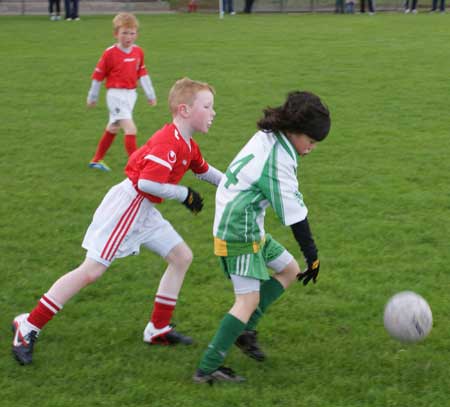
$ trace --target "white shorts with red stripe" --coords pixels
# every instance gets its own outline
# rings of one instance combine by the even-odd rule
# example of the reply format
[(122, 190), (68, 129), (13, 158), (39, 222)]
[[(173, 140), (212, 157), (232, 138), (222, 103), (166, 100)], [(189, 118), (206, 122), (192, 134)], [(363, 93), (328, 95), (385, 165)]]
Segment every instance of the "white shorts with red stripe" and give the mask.
[(114, 259), (139, 254), (141, 245), (163, 257), (167, 256), (170, 251), (183, 240), (168, 221), (163, 218), (161, 214), (149, 200), (137, 193), (130, 180), (126, 179), (110, 189), (97, 209), (83, 240), (82, 247), (87, 250), (87, 256), (107, 266), (111, 264)]

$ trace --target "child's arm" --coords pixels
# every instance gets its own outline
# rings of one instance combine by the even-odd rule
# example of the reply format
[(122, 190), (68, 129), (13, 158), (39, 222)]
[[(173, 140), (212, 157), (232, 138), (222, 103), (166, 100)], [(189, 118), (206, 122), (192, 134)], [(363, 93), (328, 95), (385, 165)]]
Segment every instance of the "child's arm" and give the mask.
[(140, 83), (142, 87), (150, 105), (156, 105), (157, 101), (155, 91), (150, 78), (149, 75), (144, 75), (139, 78)]
[(203, 204), (203, 200), (200, 194), (188, 187), (177, 185), (156, 182), (141, 178), (138, 182), (137, 186), (140, 191), (165, 199), (172, 199), (177, 200), (185, 205), (189, 210), (195, 214), (201, 211)]
[(295, 238), (299, 245), (302, 252), (305, 257), (307, 265), (307, 270), (304, 272), (297, 275), (299, 281), (303, 280), (303, 284), (306, 285), (312, 279), (315, 284), (320, 268), (320, 262), (318, 258), (318, 251), (314, 240), (311, 231), (307, 217), (305, 219), (290, 226), (293, 232)]
[(224, 175), (221, 171), (210, 165), (208, 165), (208, 169), (206, 172), (198, 174), (199, 173), (194, 173), (196, 177), (200, 179), (216, 186), (220, 183), (221, 180)]
[(88, 94), (87, 99), (87, 103), (88, 107), (94, 107), (96, 104), (98, 100), (101, 84), (103, 82), (93, 79)]

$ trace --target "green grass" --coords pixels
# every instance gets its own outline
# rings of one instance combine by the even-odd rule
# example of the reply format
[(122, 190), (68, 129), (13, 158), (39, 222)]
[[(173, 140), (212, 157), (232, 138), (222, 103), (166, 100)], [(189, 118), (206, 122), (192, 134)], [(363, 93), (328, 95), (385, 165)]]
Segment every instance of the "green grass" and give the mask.
[[(16, 314), (30, 310), (56, 279), (79, 264), (84, 256), (80, 243), (94, 211), (108, 188), (121, 180), (126, 157), (120, 137), (106, 157), (114, 172), (102, 174), (86, 168), (107, 119), (103, 91), (98, 108), (89, 111), (84, 107), (92, 70), (103, 49), (112, 44), (110, 16), (86, 16), (78, 24), (48, 22), (46, 17), (1, 17), (0, 92), (2, 123), (0, 173), (0, 308), (0, 385), (2, 406), (175, 406), (442, 407), (448, 405), (450, 384), (448, 372), (450, 341), (450, 284), (448, 238), (450, 234), (449, 79), (448, 15), (379, 14), (375, 16), (295, 15), (241, 15), (220, 21), (215, 15), (142, 15), (139, 43), (143, 48), (160, 103), (154, 109), (146, 105), (142, 90), (135, 110), (140, 145), (169, 118), (165, 95), (174, 81), (184, 75), (211, 82), (216, 88), (216, 119), (209, 135), (196, 137), (207, 159), (222, 170), (254, 131), (263, 107), (281, 103), (289, 90), (306, 89), (320, 94), (332, 112), (333, 123), (330, 137), (300, 165), (299, 178), (323, 264), (317, 286), (295, 286), (272, 308), (260, 325), (261, 342), (269, 357), (265, 364), (257, 364), (233, 349), (226, 362), (249, 379), (243, 386), (197, 387), (190, 380), (204, 349), (233, 300), (231, 285), (223, 276), (212, 253), (211, 234), (214, 203), (214, 188), (187, 175), (183, 183), (196, 187), (205, 197), (205, 211), (193, 218), (178, 204), (169, 201), (160, 208), (192, 248), (196, 257), (183, 287), (175, 316), (179, 329), (195, 336), (196, 344), (190, 348), (151, 348), (142, 343), (141, 336), (165, 262), (150, 252), (116, 262), (100, 281), (79, 293), (41, 334), (32, 366), (21, 367), (10, 357), (10, 322)], [(381, 323), (384, 304), (393, 293), (407, 289), (423, 294), (433, 308), (434, 324), (430, 337), (418, 345), (406, 346), (389, 339)], [(290, 230), (281, 226), (270, 211), (266, 228), (301, 259)]]

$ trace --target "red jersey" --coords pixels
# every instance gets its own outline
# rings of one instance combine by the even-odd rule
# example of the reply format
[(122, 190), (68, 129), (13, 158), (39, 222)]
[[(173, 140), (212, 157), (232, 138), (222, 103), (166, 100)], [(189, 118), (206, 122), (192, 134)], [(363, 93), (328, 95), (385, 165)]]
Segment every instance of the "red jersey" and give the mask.
[(142, 49), (136, 45), (132, 46), (131, 52), (127, 53), (120, 49), (116, 44), (106, 49), (98, 62), (92, 75), (92, 80), (103, 81), (106, 77), (106, 88), (135, 89), (139, 78), (148, 74), (147, 70), (144, 63), (144, 54)]
[[(125, 169), (126, 174), (136, 188), (139, 179), (144, 179), (156, 182), (163, 183), (178, 184), (189, 169), (198, 174), (206, 172), (209, 168), (208, 164), (203, 158), (198, 145), (191, 137), (190, 141), (190, 145), (186, 142), (174, 124), (167, 124), (155, 133), (146, 143), (131, 155)], [(148, 194), (138, 190), (142, 194), (148, 198), (152, 202), (159, 203), (163, 201), (162, 198)]]

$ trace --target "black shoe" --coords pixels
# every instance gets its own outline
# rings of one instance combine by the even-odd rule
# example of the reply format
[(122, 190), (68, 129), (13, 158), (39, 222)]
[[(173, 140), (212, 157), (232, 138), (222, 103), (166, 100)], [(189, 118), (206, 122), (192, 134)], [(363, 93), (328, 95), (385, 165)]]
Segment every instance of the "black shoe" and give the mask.
[(189, 345), (193, 344), (193, 340), (191, 337), (181, 334), (183, 333), (178, 332), (174, 329), (171, 330), (159, 338), (162, 338), (171, 345), (178, 344)]
[(258, 361), (264, 361), (266, 357), (264, 353), (260, 348), (257, 342), (257, 331), (251, 330), (246, 330), (236, 339), (235, 344), (237, 347), (241, 349), (243, 353), (254, 359)]
[(237, 383), (244, 382), (245, 378), (241, 376), (236, 375), (234, 371), (230, 368), (222, 366), (217, 369), (217, 370), (213, 372), (208, 374), (199, 369), (197, 371), (193, 377), (193, 381), (198, 384), (207, 383), (211, 385), (215, 382), (232, 382)]
[(23, 321), (27, 319), (28, 314), (22, 314), (13, 319), (12, 328), (14, 334), (13, 341), (12, 351), (13, 355), (18, 362), (22, 365), (27, 365), (32, 363), (32, 357), (34, 344), (37, 338), (38, 334), (34, 329), (24, 336), (22, 334), (20, 330), (20, 326)]

